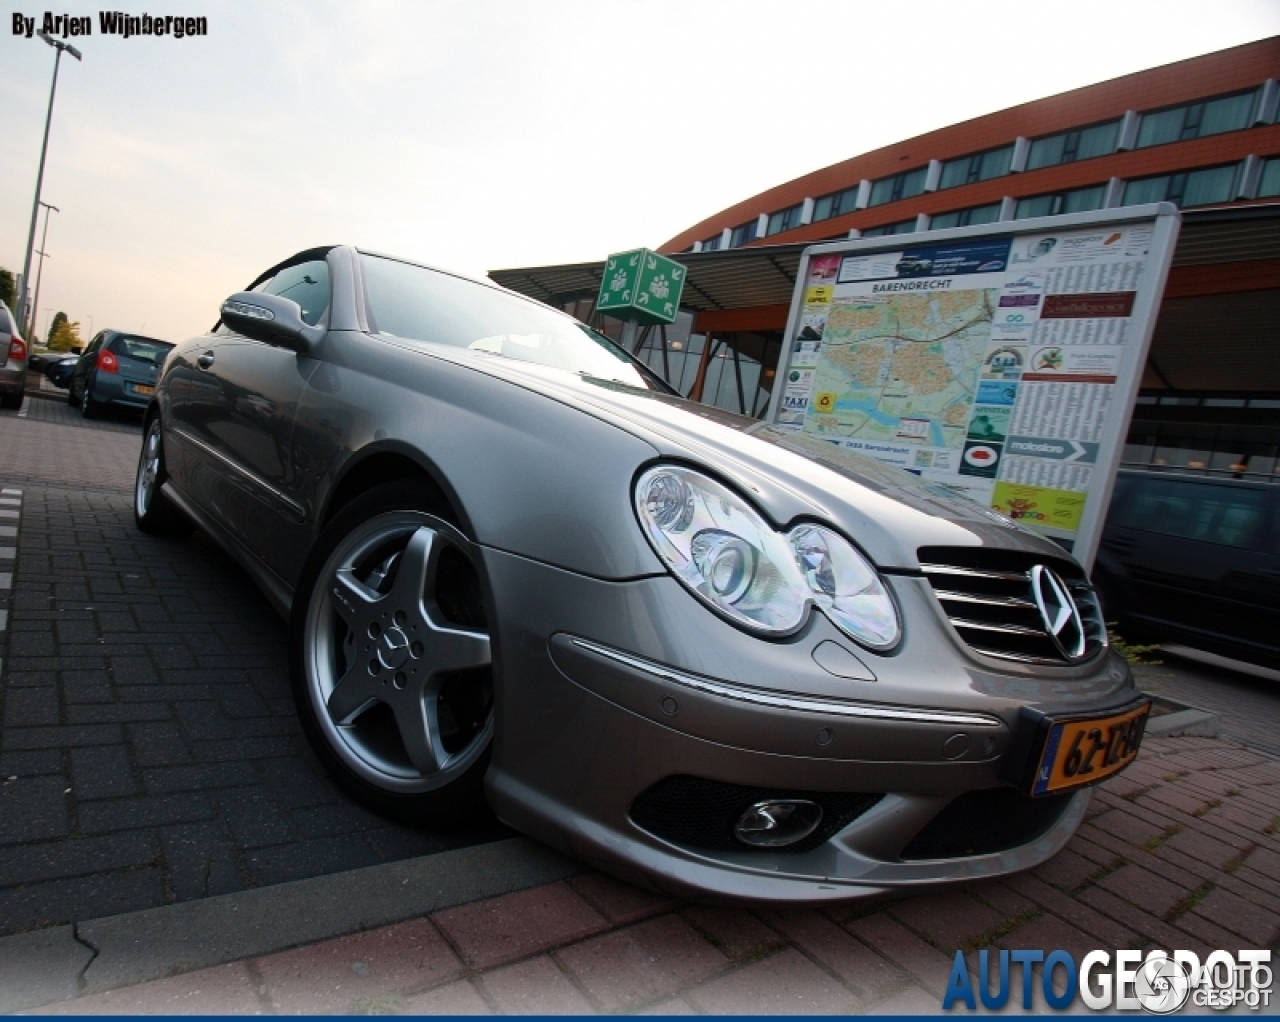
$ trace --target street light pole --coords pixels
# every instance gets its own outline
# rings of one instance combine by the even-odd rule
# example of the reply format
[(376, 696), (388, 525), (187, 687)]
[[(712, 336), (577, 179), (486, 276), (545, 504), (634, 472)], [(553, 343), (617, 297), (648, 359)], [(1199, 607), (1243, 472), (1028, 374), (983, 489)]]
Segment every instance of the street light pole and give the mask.
[[(42, 273), (43, 261), (46, 256), (47, 244), (47, 234), (51, 210), (61, 212), (57, 207), (40, 201), (39, 205), (45, 207), (46, 212), (44, 229), (42, 235), (41, 249), (37, 254), (41, 257), (38, 265), (35, 290), (32, 302), (33, 309), (38, 309), (38, 305)], [(35, 320), (34, 315), (32, 321), (33, 328), (28, 335), (28, 339), (31, 343), (35, 343)]]
[[(22, 281), (22, 288), (18, 298), (18, 323), (25, 326), (27, 309), (26, 294), (34, 243), (48, 143), (61, 55), (65, 50), (78, 60), (82, 60), (82, 54), (72, 46), (56, 39), (42, 30), (38, 35), (56, 50), (55, 63), (37, 178), (29, 236), (25, 254)], [(34, 314), (30, 319), (34, 327)]]

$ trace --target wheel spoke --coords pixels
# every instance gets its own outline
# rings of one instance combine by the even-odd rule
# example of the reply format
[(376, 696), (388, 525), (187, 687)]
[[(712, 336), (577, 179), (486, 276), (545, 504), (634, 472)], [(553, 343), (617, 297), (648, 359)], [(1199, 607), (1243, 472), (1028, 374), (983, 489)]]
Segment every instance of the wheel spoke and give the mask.
[(374, 612), (375, 605), (380, 598), (378, 594), (367, 587), (356, 577), (353, 570), (348, 567), (336, 571), (330, 586), (330, 596), (332, 605), (348, 627), (358, 634), (363, 632)]
[(396, 606), (418, 609), (422, 606), (425, 592), (434, 588), (434, 582), (440, 556), (444, 546), (435, 532), (424, 526), (415, 530), (399, 558), (394, 583), (390, 594)]
[(459, 629), (442, 627), (427, 617), (428, 632), (425, 643), (424, 658), (433, 674), (470, 669), (489, 665), (491, 661), (491, 647), (489, 635), (483, 633)]
[(365, 664), (358, 661), (352, 664), (334, 688), (327, 700), (327, 709), (332, 720), (339, 726), (349, 724), (374, 702), (380, 698), (382, 686), (376, 677), (371, 676)]
[(419, 689), (415, 695), (396, 700), (394, 707), (395, 718), (405, 748), (413, 765), (425, 776), (436, 773), (445, 766), (449, 757), (443, 745), (440, 735), (434, 694), (424, 697)]

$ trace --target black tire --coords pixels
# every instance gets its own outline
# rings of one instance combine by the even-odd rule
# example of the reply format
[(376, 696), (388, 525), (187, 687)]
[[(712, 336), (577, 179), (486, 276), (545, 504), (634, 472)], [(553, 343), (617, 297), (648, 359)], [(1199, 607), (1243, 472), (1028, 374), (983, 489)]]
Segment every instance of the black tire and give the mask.
[(147, 423), (135, 481), (135, 522), (140, 530), (152, 535), (178, 536), (185, 535), (192, 530), (193, 524), (181, 510), (171, 502), (161, 489), (166, 477), (163, 450), (163, 436), (160, 417), (156, 415)]
[(10, 410), (17, 410), (21, 408), (26, 394), (22, 390), (12, 394), (7, 393), (0, 396), (0, 407)]
[(459, 821), (484, 810), (483, 777), (488, 765), (494, 725), (492, 650), (476, 555), (438, 496), (423, 483), (409, 480), (380, 485), (341, 509), (316, 542), (296, 590), (290, 629), (290, 670), (294, 698), (306, 737), (335, 781), (362, 804), (387, 817), (414, 823)]
[(69, 382), (68, 386), (67, 403), (73, 408), (79, 406), (79, 402), (76, 397), (73, 384)]
[(80, 399), (80, 407), (83, 418), (91, 420), (98, 418), (103, 407), (101, 403), (94, 400), (87, 385), (86, 388)]

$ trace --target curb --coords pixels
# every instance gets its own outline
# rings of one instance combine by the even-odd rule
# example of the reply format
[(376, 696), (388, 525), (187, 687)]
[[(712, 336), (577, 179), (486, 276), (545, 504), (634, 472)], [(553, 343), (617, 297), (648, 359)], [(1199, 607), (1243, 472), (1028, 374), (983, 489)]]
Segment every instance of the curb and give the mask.
[(1152, 737), (1169, 737), (1188, 736), (1216, 738), (1221, 734), (1221, 716), (1213, 712), (1163, 696), (1147, 693), (1156, 708), (1165, 711), (1149, 717), (1145, 730), (1146, 734)]
[(0, 938), (0, 1013), (11, 1013), (70, 998), (128, 986), (396, 923), (444, 909), (564, 879), (584, 872), (586, 867), (528, 839), (514, 838), (488, 844), (375, 866)]

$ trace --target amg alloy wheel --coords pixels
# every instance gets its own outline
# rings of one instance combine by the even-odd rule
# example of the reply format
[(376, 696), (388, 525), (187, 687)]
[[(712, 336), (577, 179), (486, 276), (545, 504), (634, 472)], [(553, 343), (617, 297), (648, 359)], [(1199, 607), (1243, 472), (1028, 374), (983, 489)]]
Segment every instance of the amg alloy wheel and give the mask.
[(155, 535), (180, 535), (190, 531), (192, 523), (160, 490), (166, 478), (161, 421), (157, 414), (148, 424), (140, 454), (135, 484), (135, 522), (142, 531)]
[(316, 750), (340, 783), (373, 809), (396, 817), (421, 821), (425, 814), (477, 806), (493, 728), (492, 654), (486, 615), (470, 543), (456, 528), (421, 508), (436, 508), (429, 494), (410, 484), (392, 484), (370, 492), (342, 511), (318, 542), (295, 598), (291, 645), (294, 694), (305, 729)]

